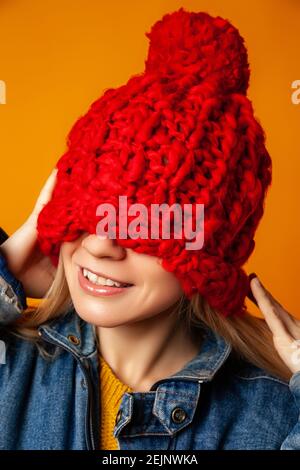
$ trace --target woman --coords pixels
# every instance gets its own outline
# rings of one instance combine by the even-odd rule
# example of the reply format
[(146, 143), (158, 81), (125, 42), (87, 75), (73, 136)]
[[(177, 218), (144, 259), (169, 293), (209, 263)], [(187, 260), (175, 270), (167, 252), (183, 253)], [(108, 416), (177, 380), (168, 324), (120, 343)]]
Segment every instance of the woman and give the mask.
[[(228, 21), (201, 13), (188, 13), (182, 8), (156, 23), (148, 34), (150, 46), (145, 73), (134, 77), (120, 89), (107, 91), (74, 126), (69, 136), (67, 151), (59, 161), (40, 194), (33, 212), (22, 227), (1, 245), (0, 297), (2, 354), (0, 390), (0, 449), (185, 449), (300, 449), (299, 409), (300, 405), (299, 323), (282, 307), (253, 275), (249, 293), (249, 279), (241, 267), (254, 249), (253, 235), (263, 212), (264, 197), (271, 180), (271, 161), (264, 144), (263, 130), (255, 118), (246, 93), (249, 76), (246, 49), (238, 32)], [(138, 202), (148, 209), (153, 203), (204, 204), (204, 243), (200, 250), (186, 248), (189, 231), (181, 237), (135, 238), (99, 234), (97, 228), (99, 204), (115, 204), (119, 195), (126, 195), (132, 204)], [(250, 316), (243, 302), (247, 294), (256, 301), (266, 321)], [(45, 298), (37, 308), (27, 308), (26, 297)], [(119, 230), (123, 221), (119, 218), (114, 222)], [(190, 216), (195, 223), (195, 212), (188, 212)]]

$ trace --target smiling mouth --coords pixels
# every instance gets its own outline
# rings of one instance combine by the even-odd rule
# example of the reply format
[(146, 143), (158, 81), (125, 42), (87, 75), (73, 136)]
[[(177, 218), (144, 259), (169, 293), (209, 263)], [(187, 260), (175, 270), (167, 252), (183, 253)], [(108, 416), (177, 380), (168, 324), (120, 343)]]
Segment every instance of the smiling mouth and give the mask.
[(94, 272), (86, 268), (82, 267), (80, 267), (83, 276), (91, 282), (97, 286), (104, 286), (120, 288), (125, 288), (133, 286), (133, 284), (121, 282), (114, 279), (109, 278)]

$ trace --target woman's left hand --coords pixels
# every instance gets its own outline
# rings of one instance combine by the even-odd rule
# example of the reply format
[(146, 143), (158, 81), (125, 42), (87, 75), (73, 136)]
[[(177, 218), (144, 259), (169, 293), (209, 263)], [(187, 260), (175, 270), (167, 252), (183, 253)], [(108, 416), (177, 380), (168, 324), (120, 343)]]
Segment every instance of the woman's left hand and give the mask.
[(264, 317), (269, 327), (273, 334), (274, 345), (281, 358), (292, 372), (293, 373), (300, 371), (300, 321), (287, 312), (283, 307), (262, 284), (258, 277), (253, 277), (250, 282), (250, 286), (253, 294), (258, 306)]

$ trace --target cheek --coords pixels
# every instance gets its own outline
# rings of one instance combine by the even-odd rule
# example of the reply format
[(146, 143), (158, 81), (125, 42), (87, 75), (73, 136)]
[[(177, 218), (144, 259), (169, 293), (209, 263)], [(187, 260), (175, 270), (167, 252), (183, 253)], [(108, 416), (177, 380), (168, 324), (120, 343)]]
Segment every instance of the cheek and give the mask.
[(161, 311), (171, 307), (174, 303), (178, 301), (183, 294), (182, 288), (179, 282), (175, 276), (170, 273), (160, 273), (154, 277), (152, 281), (148, 286), (149, 299), (151, 305), (155, 311)]
[(72, 261), (72, 257), (76, 248), (73, 244), (65, 242), (61, 248), (61, 253), (63, 264), (66, 279), (69, 286), (70, 290), (73, 290), (72, 287), (74, 288), (75, 281), (74, 277), (77, 273), (77, 271)]

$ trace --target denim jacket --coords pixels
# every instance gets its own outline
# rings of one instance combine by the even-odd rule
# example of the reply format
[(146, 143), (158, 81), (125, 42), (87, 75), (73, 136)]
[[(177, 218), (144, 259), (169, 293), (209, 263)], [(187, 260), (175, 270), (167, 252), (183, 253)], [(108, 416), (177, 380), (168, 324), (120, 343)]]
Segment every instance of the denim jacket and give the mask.
[[(125, 393), (122, 397), (114, 428), (114, 433), (120, 450), (174, 450), (267, 449), (300, 449), (300, 372), (294, 374), (288, 383), (235, 356), (230, 345), (221, 337), (203, 326), (204, 338), (196, 356), (179, 371), (153, 384), (148, 392)], [(63, 315), (39, 327), (40, 341), (51, 355), (50, 359), (44, 356), (35, 343), (12, 334), (9, 324), (19, 317), (26, 306), (26, 299), (22, 285), (9, 271), (4, 257), (0, 256), (0, 450), (36, 449), (40, 450), (63, 449), (91, 450), (99, 448), (100, 434), (100, 397), (99, 368), (95, 328), (80, 318), (74, 309), (70, 309)]]

